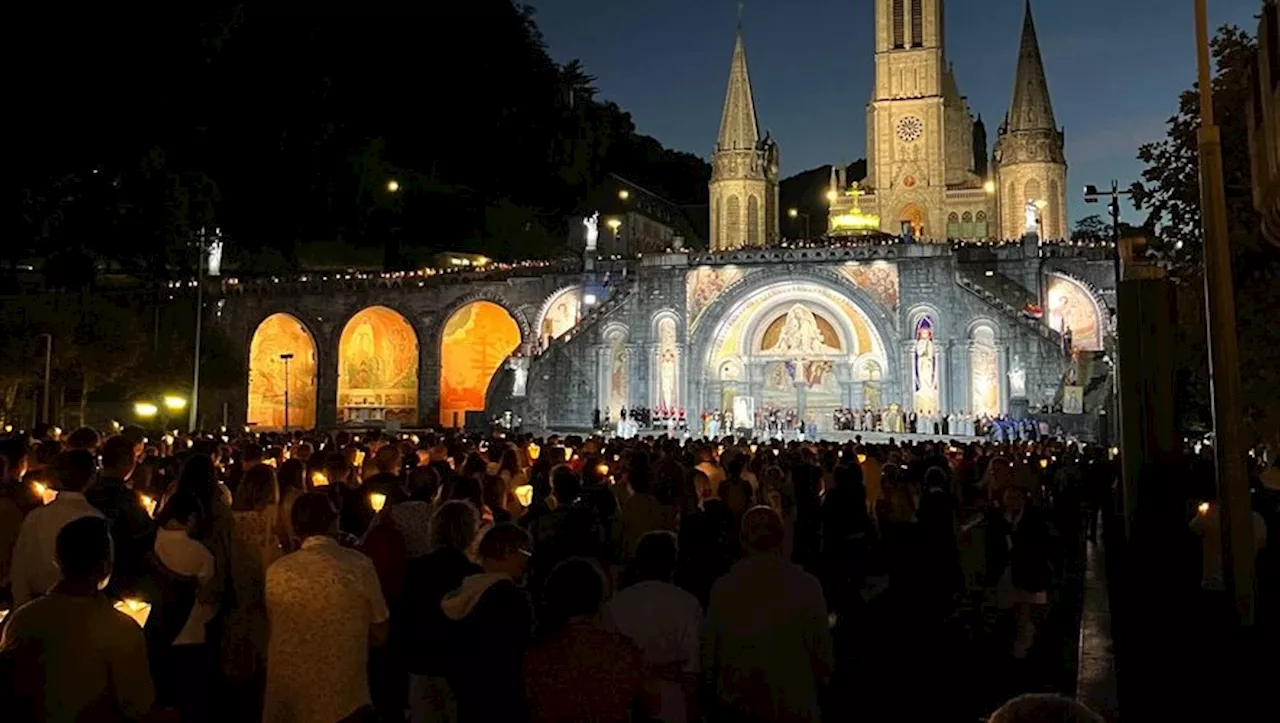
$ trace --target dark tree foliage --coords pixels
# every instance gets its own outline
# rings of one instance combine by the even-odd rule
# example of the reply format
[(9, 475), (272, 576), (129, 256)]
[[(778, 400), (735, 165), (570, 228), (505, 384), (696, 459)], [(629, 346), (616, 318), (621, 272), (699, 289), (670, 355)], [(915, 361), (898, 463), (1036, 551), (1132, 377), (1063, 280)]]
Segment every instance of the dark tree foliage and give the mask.
[(152, 279), (190, 271), (197, 257), (191, 242), (200, 227), (219, 226), (229, 241), (228, 262), (254, 266), (262, 254), (294, 265), (312, 243), (361, 248), (393, 265), (411, 264), (438, 250), (457, 249), (521, 257), (556, 254), (564, 242), (564, 220), (611, 170), (682, 203), (705, 202), (709, 166), (693, 155), (669, 151), (654, 139), (638, 135), (628, 114), (596, 97), (593, 80), (577, 61), (557, 66), (547, 53), (530, 9), (505, 0), (470, 0), (464, 3), (223, 3), (199, 0), (158, 6), (92, 6), (75, 10), (30, 3), (14, 10), (13, 27), (24, 28), (18, 43), (34, 59), (15, 80), (23, 145), (13, 168), (22, 183), (20, 241), (1, 252), (11, 262), (64, 250), (80, 252), (53, 266), (71, 287), (83, 282), (83, 254)]
[[(1246, 117), (1252, 102), (1247, 79), (1257, 54), (1255, 40), (1236, 26), (1225, 26), (1213, 37), (1211, 50), (1218, 69), (1213, 81), (1215, 120), (1221, 131), (1229, 236), (1232, 252), (1242, 390), (1247, 422), (1258, 439), (1272, 438), (1280, 429), (1280, 367), (1274, 353), (1280, 343), (1280, 328), (1273, 322), (1280, 304), (1280, 259), (1261, 242), (1259, 217), (1252, 205)], [(1185, 428), (1208, 428), (1211, 423), (1210, 388), (1202, 258), (1198, 137), (1200, 118), (1197, 87), (1181, 94), (1178, 113), (1169, 120), (1166, 138), (1142, 146), (1137, 157), (1146, 164), (1143, 184), (1135, 184), (1135, 201), (1150, 214), (1148, 222), (1155, 251), (1167, 263), (1178, 286), (1178, 321), (1177, 340), (1179, 396)]]

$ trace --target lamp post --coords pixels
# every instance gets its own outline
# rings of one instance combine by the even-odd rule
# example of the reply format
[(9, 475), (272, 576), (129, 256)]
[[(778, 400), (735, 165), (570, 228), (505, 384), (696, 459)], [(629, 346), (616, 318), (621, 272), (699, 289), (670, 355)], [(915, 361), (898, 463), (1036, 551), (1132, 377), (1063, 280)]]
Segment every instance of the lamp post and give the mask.
[(1250, 493), (1244, 467), (1244, 454), (1238, 425), (1241, 415), (1237, 338), (1230, 248), (1228, 244), (1227, 216), (1220, 131), (1215, 122), (1206, 5), (1206, 0), (1194, 0), (1200, 103), (1199, 149), (1202, 223), (1205, 270), (1206, 319), (1208, 328), (1210, 385), (1214, 424), (1217, 482), (1226, 586), (1234, 594), (1238, 624), (1251, 626), (1254, 616), (1254, 587), (1253, 583), (1254, 547)]
[[(188, 432), (193, 434), (196, 430), (199, 398), (200, 364), (202, 333), (203, 283), (205, 273), (206, 259), (206, 252), (209, 246), (205, 227), (201, 227), (197, 239), (198, 256), (197, 263), (197, 289), (193, 375), (193, 379), (188, 422)], [(219, 229), (214, 229), (214, 236), (220, 235)]]
[(804, 220), (805, 236), (806, 241), (810, 240), (811, 236), (810, 229), (810, 217), (807, 213), (800, 211), (796, 208), (790, 208), (788, 211), (789, 218), (794, 219), (801, 216)]
[(295, 355), (291, 353), (284, 353), (279, 357), (284, 364), (284, 409), (283, 428), (287, 433), (289, 426), (289, 362)]
[(1097, 203), (1102, 197), (1109, 197), (1108, 209), (1112, 224), (1112, 240), (1115, 247), (1114, 254), (1114, 260), (1116, 283), (1120, 283), (1121, 277), (1120, 236), (1120, 217), (1119, 196), (1132, 196), (1133, 192), (1129, 190), (1120, 190), (1118, 181), (1112, 180), (1110, 190), (1101, 190), (1095, 185), (1086, 185), (1084, 189), (1084, 199), (1086, 203)]

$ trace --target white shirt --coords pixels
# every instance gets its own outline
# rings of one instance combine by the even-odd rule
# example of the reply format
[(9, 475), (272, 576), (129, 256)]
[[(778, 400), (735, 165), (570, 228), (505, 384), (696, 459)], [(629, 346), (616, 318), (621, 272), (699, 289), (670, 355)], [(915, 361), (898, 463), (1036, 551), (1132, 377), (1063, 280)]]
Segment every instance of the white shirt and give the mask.
[(263, 723), (311, 723), (315, 721), (339, 721), (371, 702), (367, 674), (371, 626), (384, 622), (390, 617), (372, 561), (359, 552), (342, 547), (329, 537), (308, 537), (299, 550), (277, 560), (267, 571), (265, 596), (271, 632), (268, 648), (267, 679)]
[(89, 516), (103, 518), (102, 513), (88, 502), (82, 492), (60, 491), (56, 499), (48, 504), (32, 510), (24, 519), (14, 547), (11, 568), (12, 592), (15, 608), (32, 599), (43, 594), (61, 579), (55, 559), (57, 536), (65, 525), (79, 518)]
[[(697, 599), (686, 591), (670, 583), (658, 581), (644, 581), (624, 589), (608, 602), (607, 614), (618, 631), (633, 641), (643, 652), (646, 662), (666, 670), (677, 664), (684, 673), (700, 673), (700, 630), (703, 614)], [(660, 687), (661, 704), (658, 719), (667, 723), (685, 723), (687, 710), (683, 689), (676, 681), (662, 680)]]
[[(157, 530), (154, 550), (161, 563), (172, 572), (178, 575), (196, 578), (198, 585), (203, 587), (213, 578), (215, 571), (215, 558), (208, 548), (190, 537), (185, 529), (173, 530), (164, 528)], [(176, 645), (204, 643), (206, 638), (206, 625), (216, 614), (217, 604), (205, 602), (196, 602), (184, 626), (172, 643)]]

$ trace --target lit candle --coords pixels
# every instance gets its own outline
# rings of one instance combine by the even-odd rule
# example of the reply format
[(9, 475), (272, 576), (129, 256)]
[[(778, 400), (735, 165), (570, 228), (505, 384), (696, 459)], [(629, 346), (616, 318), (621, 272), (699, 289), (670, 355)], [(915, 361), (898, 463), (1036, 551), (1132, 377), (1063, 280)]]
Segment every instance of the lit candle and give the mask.
[(321, 472), (314, 472), (312, 476), (312, 483), (313, 487), (317, 487), (328, 486), (329, 482), (326, 475)]
[(565, 461), (569, 461), (573, 456), (573, 450), (569, 447), (564, 448), (564, 453)]
[(140, 498), (142, 505), (150, 517), (154, 518), (157, 504), (156, 500), (146, 495), (142, 495)]
[(381, 493), (371, 493), (369, 496), (369, 501), (372, 508), (376, 513), (381, 511), (385, 505), (386, 501), (386, 495)]
[(132, 619), (141, 627), (145, 627), (150, 612), (152, 607), (150, 603), (137, 599), (125, 599), (116, 602), (113, 608), (127, 615)]
[(532, 504), (533, 498), (533, 489), (532, 485), (521, 485), (516, 487), (515, 494), (518, 501), (523, 507), (528, 507)]
[(758, 449), (758, 445), (752, 442), (749, 446), (750, 453), (754, 455)]
[(33, 482), (33, 489), (41, 500), (42, 504), (46, 505), (51, 503), (56, 499), (58, 494), (57, 490), (52, 489), (40, 482)]
[(857, 460), (859, 464), (865, 463), (868, 455), (861, 453), (857, 454)]
[(539, 458), (540, 452), (540, 448), (537, 444), (530, 442), (527, 447), (527, 452), (529, 459), (535, 461)]
[(1198, 507), (1198, 513), (1201, 515), (1207, 515), (1210, 509), (1210, 502), (1202, 502)]
[(1048, 465), (1050, 460), (1042, 458), (1041, 460), (1040, 458), (1040, 466), (1042, 469), (1047, 468)]

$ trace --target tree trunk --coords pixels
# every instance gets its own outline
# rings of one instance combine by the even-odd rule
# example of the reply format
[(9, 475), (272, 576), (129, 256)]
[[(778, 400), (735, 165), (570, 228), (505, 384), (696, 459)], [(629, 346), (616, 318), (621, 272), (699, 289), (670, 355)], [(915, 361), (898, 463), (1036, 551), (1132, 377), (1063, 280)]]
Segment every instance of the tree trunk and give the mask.
[(82, 383), (79, 407), (79, 427), (88, 426), (87, 413), (88, 400), (91, 387), (87, 378), (82, 378)]

